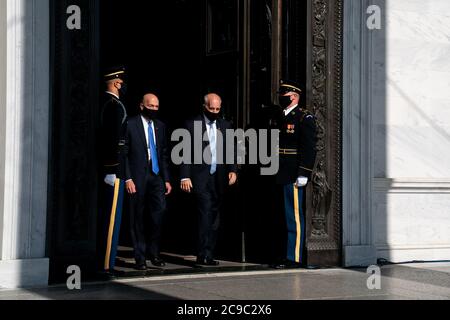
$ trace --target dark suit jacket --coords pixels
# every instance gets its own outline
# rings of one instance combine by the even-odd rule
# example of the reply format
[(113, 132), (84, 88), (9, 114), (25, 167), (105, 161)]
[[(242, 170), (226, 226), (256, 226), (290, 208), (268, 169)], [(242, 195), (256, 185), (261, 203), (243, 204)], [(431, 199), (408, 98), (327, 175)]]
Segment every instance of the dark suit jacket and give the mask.
[[(199, 141), (194, 141), (194, 126), (195, 122), (202, 122), (202, 137), (206, 132), (207, 128), (205, 118), (203, 114), (202, 114), (186, 122), (185, 127), (190, 133), (192, 143), (191, 160), (190, 164), (183, 163), (180, 167), (180, 178), (183, 179), (187, 178), (191, 179), (194, 187), (194, 192), (197, 190), (204, 190), (208, 181), (208, 177), (210, 173), (211, 166), (205, 162), (202, 156), (202, 164), (194, 164), (194, 145), (199, 143)], [(226, 130), (233, 129), (231, 123), (223, 119), (219, 119), (216, 124), (218, 131), (221, 131), (223, 135), (223, 146), (224, 164), (218, 164), (216, 172), (219, 192), (224, 192), (229, 182), (228, 174), (232, 172), (237, 173), (237, 150), (235, 142), (229, 142), (233, 143), (234, 153), (234, 164), (226, 164), (226, 147), (228, 142), (226, 138)], [(209, 147), (209, 141), (202, 141), (202, 151)]]
[[(145, 180), (145, 177), (147, 170), (151, 170), (148, 155), (148, 147), (145, 135), (144, 126), (140, 115), (129, 119), (128, 124), (126, 138), (127, 151), (126, 164), (126, 180), (132, 179), (137, 186), (142, 186)], [(165, 182), (170, 182), (168, 145), (165, 124), (158, 120), (155, 120), (154, 123), (159, 166), (160, 168), (160, 174)]]

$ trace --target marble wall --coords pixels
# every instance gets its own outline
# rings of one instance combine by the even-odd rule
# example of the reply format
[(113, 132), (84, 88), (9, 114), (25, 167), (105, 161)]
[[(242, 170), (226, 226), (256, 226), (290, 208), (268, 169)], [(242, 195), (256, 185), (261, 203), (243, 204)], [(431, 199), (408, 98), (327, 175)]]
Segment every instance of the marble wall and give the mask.
[[(383, 187), (380, 180), (375, 189), (373, 214), (374, 218), (373, 229), (377, 231), (374, 235), (374, 243), (378, 250), (378, 257), (397, 262), (416, 260), (422, 260), (429, 261), (450, 259), (450, 226), (449, 219), (450, 197), (450, 185), (446, 183), (445, 189), (432, 191), (425, 188), (421, 190), (417, 182), (413, 183), (417, 189), (413, 191), (411, 186)], [(437, 184), (433, 181), (432, 185)]]
[[(446, 160), (450, 153), (450, 2), (445, 0), (418, 1), (404, 0), (388, 0), (385, 7), (386, 16), (385, 27), (386, 62), (385, 66), (386, 82), (386, 103), (385, 120), (377, 116), (377, 111), (373, 110), (375, 147), (381, 147), (381, 141), (385, 141), (384, 158), (379, 157), (384, 152), (377, 152), (380, 148), (374, 148), (374, 199), (373, 216), (375, 235), (374, 242), (378, 250), (378, 256), (395, 262), (415, 260), (450, 260), (450, 166)], [(387, 179), (389, 183), (387, 188), (383, 188)], [(383, 68), (377, 65), (373, 68)]]
[(386, 132), (386, 136), (375, 136), (375, 139), (386, 140), (386, 159), (375, 158), (375, 175), (381, 177), (410, 178), (450, 178), (450, 165), (445, 160), (450, 153), (450, 1), (444, 0), (421, 1), (417, 0), (388, 0), (386, 4), (386, 19), (385, 23), (387, 56), (385, 65), (387, 82), (386, 99), (386, 120), (373, 116), (376, 128), (387, 126), (386, 130), (376, 130)]
[[(346, 265), (367, 264), (368, 259), (383, 258), (393, 262), (401, 262), (415, 260), (450, 260), (450, 166), (446, 159), (450, 152), (450, 2), (446, 0), (376, 0), (372, 1), (346, 0), (345, 16), (347, 27), (344, 38), (345, 45), (344, 146), (344, 247)], [(377, 4), (382, 10), (382, 30), (368, 30), (365, 23), (367, 6)], [(355, 237), (355, 230), (359, 230), (359, 237)], [(359, 190), (356, 198), (354, 190)]]

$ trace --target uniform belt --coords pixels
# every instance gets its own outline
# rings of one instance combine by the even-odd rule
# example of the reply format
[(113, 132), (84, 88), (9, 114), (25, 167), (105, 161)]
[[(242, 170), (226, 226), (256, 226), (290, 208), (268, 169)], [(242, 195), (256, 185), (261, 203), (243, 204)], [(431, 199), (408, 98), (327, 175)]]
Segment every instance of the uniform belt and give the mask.
[(282, 155), (298, 155), (298, 153), (297, 149), (281, 149), (280, 147), (279, 152), (279, 154)]

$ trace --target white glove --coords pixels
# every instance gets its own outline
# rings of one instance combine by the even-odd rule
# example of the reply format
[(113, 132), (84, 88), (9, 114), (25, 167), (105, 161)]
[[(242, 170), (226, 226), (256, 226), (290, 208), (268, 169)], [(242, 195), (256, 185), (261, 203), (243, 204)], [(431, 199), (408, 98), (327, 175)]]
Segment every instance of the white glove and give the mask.
[(116, 178), (117, 180), (116, 175), (107, 175), (104, 180), (105, 183), (110, 186), (113, 187), (115, 186)]
[(305, 177), (299, 177), (296, 182), (296, 187), (299, 188), (307, 186), (309, 179)]

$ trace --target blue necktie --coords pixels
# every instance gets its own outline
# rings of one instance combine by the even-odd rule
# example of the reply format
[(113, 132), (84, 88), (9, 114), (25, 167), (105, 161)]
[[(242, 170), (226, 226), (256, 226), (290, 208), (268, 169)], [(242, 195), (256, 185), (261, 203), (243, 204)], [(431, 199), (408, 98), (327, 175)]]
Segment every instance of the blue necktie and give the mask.
[(152, 122), (148, 122), (148, 132), (149, 148), (151, 156), (152, 164), (152, 170), (154, 174), (158, 175), (160, 170), (159, 167), (157, 151), (156, 144), (154, 139), (154, 135), (153, 131)]
[(217, 145), (216, 136), (216, 130), (214, 130), (214, 122), (210, 122), (209, 124), (210, 128), (210, 148), (212, 156), (211, 167), (210, 173), (213, 174), (215, 174), (217, 170), (217, 152), (216, 147), (217, 149), (216, 143)]

